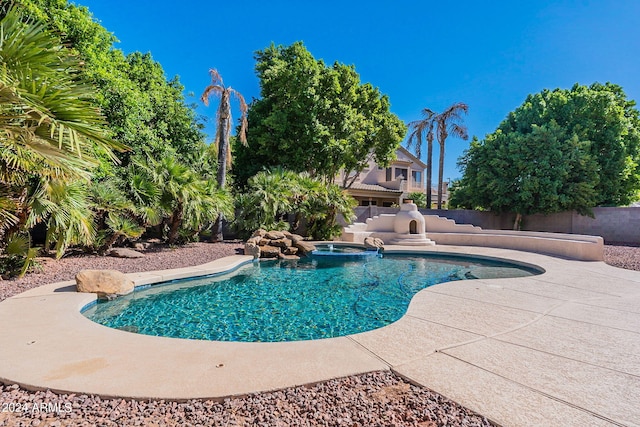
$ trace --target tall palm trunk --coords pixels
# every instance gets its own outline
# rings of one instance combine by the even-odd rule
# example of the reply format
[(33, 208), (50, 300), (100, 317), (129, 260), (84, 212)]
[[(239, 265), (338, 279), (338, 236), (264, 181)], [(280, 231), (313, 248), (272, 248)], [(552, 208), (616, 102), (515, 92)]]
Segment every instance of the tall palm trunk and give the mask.
[(442, 209), (443, 183), (444, 157), (445, 159), (445, 146), (444, 141), (440, 145), (439, 163), (438, 180), (438, 190), (437, 205), (437, 209)]
[[(228, 118), (227, 114), (223, 113), (220, 115), (219, 130), (218, 162), (217, 179), (217, 183), (220, 188), (224, 188), (226, 180), (228, 159), (227, 155), (229, 147), (228, 127)], [(213, 232), (210, 241), (213, 242), (219, 242), (224, 240), (223, 229), (224, 216), (220, 212), (213, 226)], [(226, 98), (227, 106), (222, 108), (221, 111), (228, 112), (228, 95)], [(225, 98), (224, 94), (220, 103), (225, 103)]]
[(446, 140), (450, 132), (455, 136), (459, 137), (465, 140), (468, 139), (467, 128), (460, 123), (462, 120), (461, 113), (467, 114), (468, 106), (461, 102), (452, 105), (443, 112), (438, 115), (436, 119), (437, 123), (438, 139), (440, 149), (439, 166), (438, 193), (437, 208), (442, 209), (444, 159)]
[(426, 205), (427, 209), (431, 209), (432, 203), (432, 180), (433, 158), (433, 134), (429, 133), (427, 136), (427, 164), (426, 201)]
[[(201, 96), (201, 100), (208, 106), (208, 98), (212, 93), (220, 97), (220, 103), (218, 109), (218, 127), (216, 137), (216, 141), (218, 144), (218, 159), (217, 182), (220, 189), (224, 188), (226, 180), (227, 166), (231, 166), (231, 154), (229, 144), (231, 121), (230, 99), (231, 93), (237, 98), (240, 104), (240, 109), (242, 114), (238, 136), (241, 143), (246, 145), (247, 113), (248, 106), (241, 94), (230, 87), (225, 87), (221, 77), (217, 70), (213, 69), (209, 71), (212, 79), (212, 84), (207, 87)], [(223, 240), (223, 214), (220, 212), (213, 226), (213, 230), (210, 242), (217, 242)]]
[(425, 133), (427, 142), (427, 165), (426, 200), (427, 208), (430, 209), (432, 202), (432, 184), (433, 162), (433, 151), (434, 127), (437, 123), (438, 117), (436, 113), (428, 108), (422, 110), (423, 119), (411, 122), (409, 126), (412, 130), (407, 142), (408, 148), (415, 144), (416, 148), (415, 154), (419, 159), (421, 155), (422, 138)]

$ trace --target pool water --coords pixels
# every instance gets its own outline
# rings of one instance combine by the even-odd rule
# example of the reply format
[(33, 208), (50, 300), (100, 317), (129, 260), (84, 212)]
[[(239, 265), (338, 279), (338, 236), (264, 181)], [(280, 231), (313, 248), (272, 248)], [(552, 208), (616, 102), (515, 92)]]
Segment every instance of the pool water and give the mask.
[(512, 264), (471, 258), (422, 256), (400, 256), (392, 255), (361, 258), (320, 256), (291, 261), (254, 262), (231, 273), (219, 276), (177, 281), (149, 287), (112, 301), (100, 302), (91, 306), (82, 313), (90, 319), (105, 326), (148, 335), (205, 340), (261, 342), (294, 341), (336, 337), (372, 330), (390, 324), (404, 315), (413, 296), (419, 291), (434, 284), (462, 279), (529, 276), (538, 273), (532, 269)]

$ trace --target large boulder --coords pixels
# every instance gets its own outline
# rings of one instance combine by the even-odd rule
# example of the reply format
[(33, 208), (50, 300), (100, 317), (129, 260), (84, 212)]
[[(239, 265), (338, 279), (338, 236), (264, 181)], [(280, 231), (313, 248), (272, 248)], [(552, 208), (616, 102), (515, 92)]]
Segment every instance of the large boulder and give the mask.
[(301, 254), (306, 255), (314, 250), (316, 250), (316, 248), (314, 245), (304, 241), (299, 241), (293, 244), (293, 246), (297, 248)]
[(124, 273), (116, 270), (83, 270), (76, 274), (76, 286), (78, 292), (92, 293), (96, 293), (98, 298), (111, 300), (117, 297), (131, 293), (134, 289), (134, 284), (132, 280), (128, 279)]
[(271, 240), (269, 244), (272, 246), (281, 247), (279, 248), (285, 249), (291, 246), (292, 245), (292, 241), (291, 240), (286, 238), (281, 238), (283, 239)]
[(364, 242), (365, 248), (370, 249), (379, 249), (384, 247), (384, 243), (382, 239), (379, 238), (367, 237), (364, 240)]
[(250, 238), (245, 242), (248, 243), (252, 243), (258, 245), (261, 243), (259, 242), (263, 239), (259, 236), (255, 236)]
[(288, 232), (283, 232), (284, 235), (285, 233), (285, 237), (289, 239), (294, 243), (304, 240), (304, 237), (301, 236), (297, 234), (295, 234)]
[(263, 237), (270, 240), (279, 240), (285, 238), (285, 236), (283, 232), (277, 231), (268, 231)]
[(296, 255), (298, 251), (298, 248), (297, 248), (293, 246), (287, 248), (282, 252), (286, 255)]
[(261, 253), (260, 247), (254, 242), (247, 242), (245, 245), (244, 250), (244, 254), (253, 256), (255, 260), (256, 259), (259, 258)]
[(261, 259), (262, 258), (277, 258), (281, 252), (279, 247), (277, 247), (269, 245), (265, 245), (263, 246), (259, 246)]
[(121, 258), (140, 258), (145, 256), (144, 254), (136, 251), (132, 249), (124, 248), (114, 248), (110, 250), (109, 255), (110, 256)]
[(251, 237), (264, 237), (267, 232), (266, 230), (262, 229), (258, 229), (253, 233)]

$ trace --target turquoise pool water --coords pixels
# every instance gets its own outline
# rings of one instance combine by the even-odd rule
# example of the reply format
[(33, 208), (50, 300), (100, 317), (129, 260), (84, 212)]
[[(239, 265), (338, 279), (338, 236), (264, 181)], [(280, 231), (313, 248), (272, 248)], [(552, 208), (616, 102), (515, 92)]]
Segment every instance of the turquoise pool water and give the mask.
[(294, 261), (256, 262), (225, 275), (172, 282), (149, 287), (112, 301), (95, 303), (82, 313), (88, 318), (105, 326), (148, 335), (207, 340), (258, 342), (295, 341), (335, 337), (367, 331), (390, 324), (404, 315), (413, 296), (419, 291), (434, 284), (463, 279), (528, 276), (538, 273), (532, 269), (507, 263), (472, 258), (386, 255), (364, 257), (316, 256)]

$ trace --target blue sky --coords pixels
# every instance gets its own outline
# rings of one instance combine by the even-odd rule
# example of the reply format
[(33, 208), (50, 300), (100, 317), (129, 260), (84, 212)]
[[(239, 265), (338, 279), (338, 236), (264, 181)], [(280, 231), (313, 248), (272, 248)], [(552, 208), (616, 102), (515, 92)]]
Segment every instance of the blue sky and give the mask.
[[(439, 112), (456, 102), (466, 102), (471, 110), (465, 120), (470, 135), (481, 137), (495, 130), (499, 123), (529, 95), (547, 88), (569, 88), (575, 83), (612, 82), (622, 86), (629, 98), (640, 101), (640, 0), (516, 1), (338, 1), (306, 2), (270, 1), (219, 2), (198, 0), (173, 1), (163, 0), (74, 0), (78, 4), (87, 6), (97, 20), (120, 40), (117, 47), (128, 53), (134, 51), (151, 52), (154, 59), (160, 62), (169, 78), (178, 74), (191, 102), (196, 102), (209, 81), (208, 69), (217, 68), (227, 85), (237, 89), (248, 101), (259, 96), (259, 83), (254, 71), (254, 52), (274, 43), (285, 45), (301, 40), (315, 57), (329, 63), (336, 61), (354, 65), (363, 82), (370, 82), (390, 97), (392, 111), (406, 122), (420, 118), (420, 110), (426, 107)], [(456, 162), (469, 142), (449, 137), (446, 150), (445, 179), (460, 177)], [(201, 106), (198, 113), (211, 117), (215, 114), (214, 108)]]

